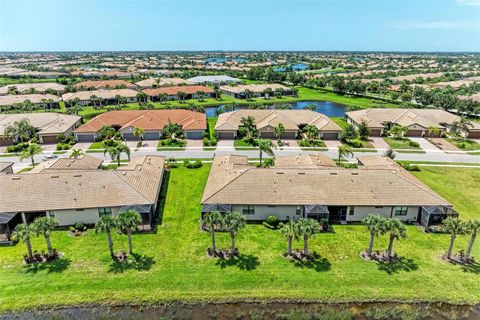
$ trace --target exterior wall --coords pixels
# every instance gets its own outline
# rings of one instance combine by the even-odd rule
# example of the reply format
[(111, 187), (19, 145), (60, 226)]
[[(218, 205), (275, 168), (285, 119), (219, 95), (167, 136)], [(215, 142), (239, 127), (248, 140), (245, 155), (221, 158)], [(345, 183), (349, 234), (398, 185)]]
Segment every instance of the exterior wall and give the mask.
[(202, 139), (202, 135), (203, 131), (201, 130), (197, 131), (185, 131), (185, 137), (188, 139)]
[(217, 135), (219, 140), (224, 139), (228, 140), (235, 139), (236, 135), (236, 131), (217, 131)]
[(84, 134), (75, 133), (75, 140), (79, 142), (94, 142), (96, 137), (96, 134), (92, 133)]
[(393, 216), (393, 207), (389, 206), (379, 207), (371, 206), (355, 206), (354, 209), (354, 214), (350, 215), (350, 207), (347, 208), (347, 222), (361, 222), (362, 219), (366, 217), (370, 214), (378, 214), (388, 218), (398, 218), (402, 221), (416, 221), (419, 211), (419, 207), (408, 207), (407, 216)]
[[(255, 215), (245, 215), (246, 219), (250, 221), (264, 221), (270, 215), (274, 215), (280, 220), (286, 220), (287, 217), (292, 218), (300, 218), (303, 216), (296, 216), (296, 210), (297, 206), (265, 206), (259, 205), (255, 207)], [(237, 211), (243, 214), (243, 205), (232, 205), (232, 211)]]
[[(79, 222), (85, 224), (95, 224), (99, 218), (98, 208), (91, 208), (89, 209), (85, 209), (82, 211), (78, 211), (74, 209), (72, 210), (68, 210), (50, 211), (49, 214), (53, 213), (55, 218), (59, 221), (59, 226), (69, 226)], [(113, 207), (112, 212), (113, 216), (117, 216), (121, 207)]]
[(56, 144), (58, 142), (58, 138), (57, 140), (56, 135), (39, 135), (39, 137), (40, 143), (45, 144)]

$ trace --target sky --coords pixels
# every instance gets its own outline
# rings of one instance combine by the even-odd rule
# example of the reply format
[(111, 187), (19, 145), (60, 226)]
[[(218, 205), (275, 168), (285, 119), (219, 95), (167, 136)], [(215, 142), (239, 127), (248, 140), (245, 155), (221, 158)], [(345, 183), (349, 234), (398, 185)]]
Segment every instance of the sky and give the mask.
[(441, 0), (419, 1), (363, 0), (349, 1), (245, 0), (190, 1), (176, 0), (93, 0), (89, 1), (67, 0), (44, 1), (0, 0), (0, 51), (99, 51), (188, 50), (313, 50), (367, 51), (480, 51), (480, 0)]

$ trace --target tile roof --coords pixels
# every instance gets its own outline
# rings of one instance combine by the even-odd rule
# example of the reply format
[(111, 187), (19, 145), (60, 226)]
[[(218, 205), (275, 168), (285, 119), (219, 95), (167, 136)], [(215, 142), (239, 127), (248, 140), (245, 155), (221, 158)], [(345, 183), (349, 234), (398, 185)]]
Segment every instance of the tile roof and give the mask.
[(179, 92), (184, 92), (188, 94), (194, 94), (198, 91), (202, 91), (206, 93), (214, 93), (213, 89), (209, 87), (198, 85), (194, 85), (190, 86), (182, 86), (164, 87), (148, 89), (143, 90), (142, 93), (143, 92), (150, 96), (157, 96), (162, 93), (164, 93), (171, 96), (175, 95)]
[[(90, 208), (105, 207), (114, 207), (128, 205), (141, 205), (154, 204), (157, 200), (157, 196), (160, 190), (163, 174), (165, 158), (160, 156), (146, 156), (132, 159), (129, 165), (120, 167), (116, 170), (60, 170), (56, 171), (46, 170), (39, 173), (26, 174), (22, 175), (16, 174), (0, 175), (0, 186), (1, 190), (0, 205), (0, 213), (11, 212), (23, 212)], [(28, 197), (21, 197), (20, 194), (28, 194)]]
[[(382, 167), (370, 168), (346, 169), (335, 167), (328, 168), (322, 167), (283, 167), (259, 168), (243, 164), (239, 166), (231, 163), (232, 157), (218, 156), (214, 159), (202, 200), (202, 204), (232, 204), (271, 205), (321, 205), (394, 206), (398, 205), (413, 206), (436, 205), (451, 206), (448, 202), (439, 196), (401, 167), (393, 167), (389, 164)], [(290, 160), (280, 160), (286, 163)]]
[(187, 79), (192, 83), (200, 84), (203, 83), (222, 83), (233, 82), (237, 83), (242, 81), (240, 79), (231, 77), (226, 75), (212, 75), (208, 76), (198, 76)]
[(130, 127), (141, 128), (145, 130), (162, 130), (168, 122), (176, 123), (182, 126), (183, 130), (206, 130), (207, 127), (205, 114), (193, 111), (180, 109), (168, 109), (164, 110), (120, 110), (107, 112), (99, 115), (75, 130), (76, 133), (95, 133), (105, 125), (112, 126), (118, 126), (121, 130)]
[(87, 154), (84, 155), (76, 159), (72, 158), (60, 158), (54, 162), (49, 166), (40, 172), (46, 171), (63, 170), (95, 170), (100, 168), (103, 162), (103, 160)]
[(111, 90), (103, 89), (98, 90), (86, 91), (81, 91), (73, 93), (66, 93), (61, 96), (64, 101), (74, 100), (76, 97), (80, 100), (87, 101), (94, 95), (99, 98), (106, 99), (114, 99), (118, 95), (129, 98), (137, 97), (138, 92), (132, 89), (115, 89)]
[(78, 88), (93, 89), (97, 89), (106, 88), (115, 89), (116, 87), (123, 86), (126, 88), (135, 89), (136, 85), (131, 83), (124, 80), (92, 80), (90, 81), (86, 81), (80, 82), (74, 85), (74, 87)]
[(246, 92), (245, 91), (245, 90), (249, 90), (255, 93), (262, 93), (265, 89), (269, 88), (273, 90), (281, 88), (282, 89), (286, 91), (291, 89), (291, 88), (278, 84), (273, 83), (275, 84), (250, 84), (246, 85), (228, 86), (221, 86), (220, 89), (225, 91), (234, 93), (238, 94)]
[(0, 114), (0, 136), (2, 136), (6, 127), (12, 124), (16, 121), (19, 121), (24, 119), (28, 119), (31, 125), (35, 127), (37, 131), (37, 134), (57, 134), (64, 133), (75, 126), (81, 119), (81, 117), (74, 115), (68, 115), (59, 113), (47, 112), (41, 112), (37, 113), (6, 114)]
[(31, 89), (35, 89), (35, 92), (39, 93), (43, 93), (49, 89), (57, 91), (63, 91), (65, 90), (65, 86), (61, 84), (53, 82), (54, 83), (32, 83), (16, 84), (12, 84), (1, 87), (0, 88), (0, 95), (8, 94), (8, 90), (13, 87), (15, 87), (18, 92), (23, 93), (24, 93)]
[(251, 116), (255, 118), (254, 122), (258, 130), (259, 129), (268, 126), (277, 126), (280, 122), (284, 125), (286, 130), (298, 130), (299, 125), (304, 125), (308, 124), (316, 126), (319, 130), (328, 131), (326, 130), (337, 131), (341, 131), (340, 127), (328, 117), (320, 113), (309, 110), (254, 110), (243, 109), (224, 113), (219, 115), (217, 122), (215, 126), (215, 130), (238, 130), (238, 127), (241, 126), (241, 119), (248, 116)]
[(137, 86), (145, 88), (146, 87), (153, 87), (157, 85), (157, 80), (159, 80), (158, 85), (159, 86), (178, 86), (182, 84), (189, 84), (191, 83), (187, 80), (180, 78), (152, 78), (148, 79), (142, 80), (134, 84), (138, 85)]
[(0, 96), (0, 106), (5, 106), (12, 105), (16, 103), (20, 103), (24, 102), (28, 100), (33, 103), (36, 104), (43, 103), (43, 100), (47, 100), (51, 99), (54, 103), (60, 101), (60, 98), (54, 95), (48, 94), (23, 94), (21, 95), (8, 95)]

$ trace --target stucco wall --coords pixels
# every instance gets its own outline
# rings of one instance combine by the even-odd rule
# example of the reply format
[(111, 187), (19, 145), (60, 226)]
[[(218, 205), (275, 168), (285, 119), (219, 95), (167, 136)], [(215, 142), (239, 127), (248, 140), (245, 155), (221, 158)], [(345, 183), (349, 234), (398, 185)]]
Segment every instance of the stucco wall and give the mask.
[[(246, 220), (257, 220), (261, 221), (265, 220), (270, 215), (274, 215), (280, 220), (286, 220), (288, 216), (290, 218), (300, 218), (301, 216), (296, 216), (296, 206), (255, 206), (255, 215), (246, 215)], [(239, 205), (233, 205), (232, 208), (233, 211), (237, 211), (243, 213), (243, 207), (245, 206)]]
[[(73, 225), (79, 222), (85, 224), (95, 224), (99, 218), (98, 208), (92, 208), (88, 209), (84, 209), (83, 211), (72, 210), (68, 210), (50, 211), (55, 217), (58, 221), (60, 226), (66, 226)], [(113, 216), (117, 216), (121, 207), (113, 207), (112, 212)]]
[(368, 207), (358, 206), (354, 208), (354, 214), (350, 216), (350, 206), (347, 210), (347, 221), (358, 222), (370, 214), (378, 214), (388, 218), (392, 217), (397, 218), (403, 221), (413, 221), (417, 219), (419, 207), (409, 207), (406, 216), (392, 216), (392, 212), (393, 208), (391, 206), (379, 207)]

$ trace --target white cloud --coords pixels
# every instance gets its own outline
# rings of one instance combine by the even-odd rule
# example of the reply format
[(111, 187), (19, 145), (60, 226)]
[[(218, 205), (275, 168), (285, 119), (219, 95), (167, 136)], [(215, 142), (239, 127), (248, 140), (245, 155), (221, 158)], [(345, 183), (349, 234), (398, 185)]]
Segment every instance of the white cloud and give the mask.
[(456, 0), (457, 2), (458, 3), (462, 5), (473, 6), (480, 6), (480, 0)]
[(480, 21), (462, 20), (452, 20), (450, 21), (401, 21), (394, 23), (393, 27), (397, 29), (404, 30), (429, 29), (463, 29), (480, 28)]

